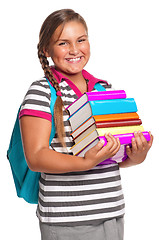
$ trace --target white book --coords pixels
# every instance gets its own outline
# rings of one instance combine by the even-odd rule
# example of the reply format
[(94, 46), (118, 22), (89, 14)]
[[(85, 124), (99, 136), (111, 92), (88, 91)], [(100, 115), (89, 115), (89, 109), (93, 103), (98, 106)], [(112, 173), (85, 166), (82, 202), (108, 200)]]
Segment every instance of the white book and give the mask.
[(84, 122), (77, 128), (71, 133), (71, 135), (73, 138), (74, 139), (78, 137), (78, 135), (82, 133), (88, 128), (92, 125), (95, 124), (95, 120), (94, 117), (90, 117), (89, 119)]

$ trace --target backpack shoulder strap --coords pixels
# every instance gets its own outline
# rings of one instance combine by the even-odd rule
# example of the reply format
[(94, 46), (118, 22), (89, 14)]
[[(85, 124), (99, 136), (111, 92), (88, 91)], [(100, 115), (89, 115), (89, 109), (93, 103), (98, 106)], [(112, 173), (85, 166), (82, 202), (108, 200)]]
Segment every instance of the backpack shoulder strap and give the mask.
[(97, 91), (106, 91), (106, 89), (98, 82), (97, 82), (94, 87)]
[(50, 81), (46, 78), (46, 80), (47, 80), (50, 87), (51, 95), (50, 109), (52, 116), (52, 127), (50, 137), (50, 139), (49, 144), (50, 142), (50, 145), (52, 140), (55, 135), (55, 130), (54, 115), (54, 107), (57, 97), (55, 88), (51, 85)]

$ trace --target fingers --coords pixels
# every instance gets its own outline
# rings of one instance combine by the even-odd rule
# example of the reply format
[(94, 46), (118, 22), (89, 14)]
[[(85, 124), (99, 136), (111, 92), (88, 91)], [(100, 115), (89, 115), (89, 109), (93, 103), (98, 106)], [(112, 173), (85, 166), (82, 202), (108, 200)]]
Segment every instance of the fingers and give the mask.
[[(135, 138), (132, 138), (132, 146), (131, 150), (129, 146), (129, 152), (127, 153), (135, 154), (136, 154), (138, 150), (137, 143)], [(127, 147), (127, 149), (128, 149), (128, 148)], [(129, 155), (130, 154), (128, 154), (128, 155)]]
[(93, 149), (98, 152), (99, 151), (103, 148), (103, 146), (105, 143), (105, 141), (101, 139), (92, 149)]
[(129, 145), (127, 145), (126, 148), (126, 153), (129, 157), (132, 153), (132, 147), (131, 149)]
[(148, 143), (146, 139), (143, 135), (141, 131), (137, 132), (134, 132), (134, 138), (132, 138), (132, 149), (129, 148), (131, 147), (127, 147), (128, 156), (131, 153), (136, 154), (134, 153), (141, 152), (142, 152), (146, 150), (146, 151), (149, 150), (152, 145), (153, 139), (153, 137), (150, 132), (150, 137), (151, 137), (149, 142)]
[(152, 132), (149, 132), (150, 136), (150, 141), (148, 143), (149, 148), (151, 148), (153, 141), (154, 138), (152, 134), (150, 133)]
[(91, 150), (91, 151), (94, 155), (99, 154), (99, 156), (103, 156), (103, 157), (107, 155), (107, 158), (114, 156), (120, 148), (120, 143), (119, 139), (116, 139), (113, 135), (109, 134), (105, 134), (105, 138), (107, 139), (107, 143), (104, 147), (105, 142), (104, 140), (100, 140)]
[(114, 137), (114, 136), (109, 133), (110, 134), (105, 134), (105, 138), (107, 139), (107, 144), (104, 148), (103, 146), (103, 151), (109, 151), (112, 156), (114, 155), (119, 151), (120, 147), (120, 143), (119, 139)]
[(133, 151), (135, 152), (139, 150), (139, 151), (143, 151), (147, 149), (148, 147), (148, 143), (146, 139), (143, 135), (142, 132), (138, 131), (140, 132), (134, 132), (134, 137), (136, 137), (132, 139), (132, 143)]
[[(129, 144), (126, 148), (126, 152), (129, 158), (134, 159), (138, 162), (138, 163), (143, 161), (144, 160), (146, 156), (148, 151), (152, 145), (153, 141), (153, 137), (150, 132), (150, 140), (148, 143), (147, 141), (143, 134), (139, 131), (140, 132), (134, 132), (134, 138), (132, 138), (132, 147), (129, 146)], [(106, 134), (105, 136), (107, 140), (107, 142), (106, 146), (102, 147), (102, 141), (100, 144), (100, 153), (104, 155), (106, 152), (107, 154), (107, 158), (111, 158), (112, 157), (119, 151), (120, 147), (120, 143), (119, 139), (115, 138), (113, 135), (109, 134), (108, 135)]]

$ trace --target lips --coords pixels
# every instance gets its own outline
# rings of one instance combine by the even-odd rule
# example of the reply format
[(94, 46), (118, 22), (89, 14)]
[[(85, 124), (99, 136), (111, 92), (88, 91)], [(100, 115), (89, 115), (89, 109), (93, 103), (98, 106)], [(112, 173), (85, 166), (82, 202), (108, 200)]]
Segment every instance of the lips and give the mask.
[(80, 61), (82, 57), (77, 57), (75, 58), (66, 58), (67, 61), (73, 63), (79, 62)]

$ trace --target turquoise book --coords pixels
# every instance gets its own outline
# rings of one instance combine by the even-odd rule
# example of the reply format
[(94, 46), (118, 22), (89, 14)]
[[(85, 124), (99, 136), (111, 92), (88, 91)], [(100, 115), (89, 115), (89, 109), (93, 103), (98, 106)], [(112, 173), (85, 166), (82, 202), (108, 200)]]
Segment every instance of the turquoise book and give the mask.
[(134, 98), (126, 98), (124, 99), (120, 99), (102, 100), (90, 101), (89, 103), (92, 110), (92, 114), (95, 115), (100, 115), (102, 111), (102, 114), (113, 114), (122, 113), (137, 112), (137, 106), (135, 102)]
[(89, 117), (97, 115), (115, 114), (124, 113), (137, 112), (137, 106), (135, 101), (134, 98), (121, 98), (123, 99), (119, 99), (101, 100), (89, 101), (81, 107), (76, 110), (69, 118), (72, 128), (72, 130), (74, 130), (80, 125), (81, 121), (82, 123), (86, 121)]

